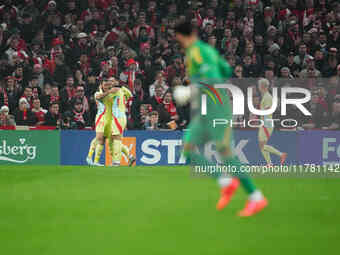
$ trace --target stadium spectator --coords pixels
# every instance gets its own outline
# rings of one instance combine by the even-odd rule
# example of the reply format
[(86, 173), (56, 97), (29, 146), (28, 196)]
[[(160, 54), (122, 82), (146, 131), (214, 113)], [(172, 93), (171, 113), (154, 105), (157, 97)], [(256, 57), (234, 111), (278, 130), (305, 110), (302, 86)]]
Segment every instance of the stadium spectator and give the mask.
[(294, 62), (294, 52), (292, 51), (290, 52), (289, 53), (287, 59), (286, 65), (290, 70), (290, 71), (294, 77), (298, 77), (301, 69), (299, 65)]
[(87, 97), (85, 95), (85, 90), (83, 86), (77, 86), (76, 89), (74, 96), (71, 100), (71, 105), (73, 105), (74, 106), (76, 102), (81, 102), (82, 104), (82, 110), (86, 111), (87, 113), (89, 110), (89, 103)]
[(322, 69), (323, 75), (325, 77), (330, 77), (336, 75), (336, 70), (337, 66), (339, 63), (337, 55), (338, 50), (334, 47), (333, 47), (329, 49), (329, 50), (327, 59), (323, 67), (323, 71)]
[(45, 121), (44, 125), (47, 126), (54, 126), (58, 128), (59, 128), (61, 121), (61, 115), (59, 111), (59, 103), (57, 102), (51, 102), (48, 113), (45, 116)]
[(149, 86), (149, 96), (152, 97), (155, 95), (155, 88), (157, 87), (161, 87), (163, 90), (164, 91), (168, 90), (169, 87), (168, 87), (164, 77), (164, 75), (162, 71), (160, 71), (156, 74), (154, 83)]
[(315, 68), (315, 64), (314, 57), (310, 56), (306, 61), (306, 63), (307, 61), (306, 68), (301, 71), (300, 74), (300, 78), (304, 79), (309, 77), (318, 78), (321, 76), (321, 72)]
[(30, 109), (30, 106), (26, 98), (24, 97), (22, 97), (19, 101), (19, 106), (14, 115), (16, 124), (20, 126), (32, 126), (36, 124), (37, 123), (37, 119)]
[(146, 104), (141, 104), (139, 110), (139, 115), (138, 122), (136, 122), (135, 127), (138, 129), (145, 129), (146, 126), (149, 121), (149, 113), (151, 109), (150, 105)]
[(77, 129), (82, 129), (86, 127), (89, 123), (89, 119), (88, 114), (86, 111), (86, 110), (83, 105), (83, 101), (78, 99), (74, 102), (74, 104), (72, 112), (72, 116), (71, 120), (75, 122), (77, 126)]
[(163, 95), (165, 91), (163, 87), (161, 86), (156, 86), (155, 88), (155, 92), (153, 96), (148, 100), (151, 105), (153, 108), (154, 110), (158, 105), (162, 104)]
[(283, 79), (293, 79), (293, 77), (290, 72), (290, 69), (287, 67), (282, 67), (280, 71), (280, 77)]
[(37, 78), (37, 87), (38, 87), (42, 90), (45, 83), (51, 83), (52, 81), (50, 76), (46, 70), (44, 70), (41, 64), (35, 64), (33, 67), (33, 74), (31, 74)]
[(37, 120), (37, 123), (34, 125), (38, 126), (43, 125), (45, 121), (45, 116), (47, 112), (47, 110), (43, 109), (41, 106), (40, 100), (39, 98), (35, 98), (34, 100), (33, 98), (33, 105), (32, 109), (33, 115), (34, 113)]
[(0, 106), (6, 105), (7, 106), (8, 106), (11, 111), (12, 115), (13, 114), (15, 109), (16, 109), (20, 91), (17, 87), (15, 82), (15, 78), (11, 76), (7, 77), (6, 77), (5, 81), (6, 83), (4, 87), (0, 87)]
[(120, 80), (123, 84), (127, 85), (127, 87), (133, 94), (134, 92), (134, 84), (136, 77), (136, 75), (140, 73), (138, 70), (138, 64), (135, 60), (131, 58), (132, 59), (128, 59), (126, 63), (126, 70), (120, 74)]
[(0, 109), (0, 127), (11, 127), (16, 125), (15, 122), (14, 118), (13, 116), (9, 114), (9, 108), (6, 106), (2, 106)]
[(71, 70), (69, 66), (67, 65), (66, 64), (64, 58), (66, 57), (62, 54), (57, 54), (55, 57), (54, 62), (52, 62), (50, 66), (47, 70), (49, 70), (51, 75), (52, 75), (53, 80), (61, 86), (63, 86), (59, 88), (63, 88), (64, 83), (65, 84), (67, 77), (71, 74)]
[(72, 75), (69, 75), (66, 80), (66, 86), (62, 89), (60, 93), (61, 101), (61, 111), (63, 112), (72, 110), (72, 107), (71, 102), (74, 97), (76, 93), (76, 89), (74, 86), (74, 79)]
[(167, 67), (166, 71), (167, 77), (167, 84), (172, 84), (172, 81), (175, 76), (179, 76), (179, 77), (183, 78), (185, 74), (185, 69), (180, 57), (180, 56), (176, 55), (178, 56), (174, 56), (173, 63)]
[(33, 105), (33, 91), (32, 87), (29, 86), (25, 88), (23, 94), (20, 99), (23, 98), (25, 98), (29, 105), (28, 107), (31, 108)]
[(149, 115), (149, 120), (145, 125), (145, 129), (148, 130), (159, 130), (160, 128), (159, 119), (159, 115), (157, 111), (152, 111)]
[(16, 85), (21, 88), (25, 87), (27, 83), (26, 79), (28, 78), (26, 77), (24, 77), (24, 66), (22, 65), (17, 65), (15, 68), (15, 70), (13, 74), (14, 77), (16, 82)]
[(174, 102), (173, 103), (172, 94), (169, 90), (164, 93), (164, 94), (162, 102), (166, 111), (170, 114), (170, 120), (175, 122), (179, 120), (179, 116), (178, 115), (176, 106)]

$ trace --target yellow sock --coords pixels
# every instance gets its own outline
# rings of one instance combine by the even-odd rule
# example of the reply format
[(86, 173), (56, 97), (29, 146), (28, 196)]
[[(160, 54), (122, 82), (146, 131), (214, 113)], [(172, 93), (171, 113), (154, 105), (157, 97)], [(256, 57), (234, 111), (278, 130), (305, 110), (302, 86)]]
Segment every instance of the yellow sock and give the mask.
[(97, 144), (96, 149), (94, 162), (97, 163), (99, 163), (100, 158), (103, 150), (104, 146), (100, 144)]
[(282, 153), (273, 147), (269, 145), (264, 145), (264, 150), (270, 153), (280, 156), (282, 155)]
[(91, 141), (89, 150), (88, 154), (88, 158), (92, 158), (93, 155), (96, 148), (97, 142), (96, 138), (93, 138), (95, 139), (91, 139), (93, 140)]
[(266, 164), (271, 164), (272, 163), (271, 160), (270, 153), (266, 151), (264, 149), (260, 151), (262, 152), (264, 159), (265, 157), (265, 161), (268, 163)]
[(129, 148), (125, 145), (123, 144), (121, 144), (121, 150), (124, 155), (128, 158), (129, 158), (130, 154)]
[(122, 145), (121, 147), (122, 144), (121, 140), (115, 139), (114, 138), (113, 143), (112, 162), (114, 163), (118, 163), (121, 161), (122, 147), (121, 149)]

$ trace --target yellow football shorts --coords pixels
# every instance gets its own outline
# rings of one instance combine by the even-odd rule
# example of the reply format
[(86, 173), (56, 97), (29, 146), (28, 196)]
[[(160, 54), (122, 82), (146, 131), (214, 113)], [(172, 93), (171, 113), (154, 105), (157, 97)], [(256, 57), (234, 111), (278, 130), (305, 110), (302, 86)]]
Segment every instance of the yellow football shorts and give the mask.
[(112, 135), (122, 135), (124, 130), (125, 130), (127, 124), (127, 120), (126, 117), (124, 117), (118, 118), (113, 116), (112, 124), (111, 127), (111, 131)]
[(101, 115), (97, 115), (95, 121), (95, 129), (96, 133), (104, 133), (105, 125), (105, 117), (103, 112)]

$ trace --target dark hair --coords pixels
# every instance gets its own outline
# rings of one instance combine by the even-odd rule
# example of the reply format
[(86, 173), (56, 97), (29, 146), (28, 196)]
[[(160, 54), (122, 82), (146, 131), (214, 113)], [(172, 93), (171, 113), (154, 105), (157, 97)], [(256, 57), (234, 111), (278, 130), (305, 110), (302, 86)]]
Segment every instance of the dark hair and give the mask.
[(75, 106), (81, 104), (82, 105), (83, 104), (81, 100), (77, 100), (75, 101), (73, 106)]
[(165, 97), (169, 92), (171, 95), (171, 99), (173, 100), (172, 96), (173, 97), (172, 91), (169, 89), (167, 89), (164, 93), (162, 99), (163, 101)]
[(56, 104), (59, 105), (59, 102), (57, 101), (52, 101), (51, 103), (50, 101), (49, 107), (51, 107)]
[(179, 24), (175, 26), (175, 32), (183, 35), (187, 36), (191, 35), (194, 31), (194, 26), (190, 23), (192, 22), (184, 21), (186, 22), (179, 23)]

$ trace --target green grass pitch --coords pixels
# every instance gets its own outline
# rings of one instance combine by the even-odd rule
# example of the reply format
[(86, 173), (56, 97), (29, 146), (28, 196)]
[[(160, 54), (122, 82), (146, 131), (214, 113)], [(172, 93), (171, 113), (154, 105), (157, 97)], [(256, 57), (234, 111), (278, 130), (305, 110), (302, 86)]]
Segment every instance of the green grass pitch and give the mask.
[(339, 250), (338, 243), (340, 239), (340, 184), (338, 179), (301, 179), (260, 178), (255, 181), (262, 188), (270, 203), (267, 209), (254, 217), (244, 219), (236, 216), (237, 211), (243, 208), (246, 196), (242, 189), (239, 190), (228, 208), (221, 212), (214, 210), (219, 193), (216, 183), (213, 179), (190, 177), (190, 167), (140, 167), (102, 168), (47, 166), (2, 166), (0, 168), (0, 232), (1, 254), (40, 255), (76, 255), (133, 254), (146, 255), (155, 254), (159, 255), (238, 254), (264, 255), (281, 254), (338, 254)]

